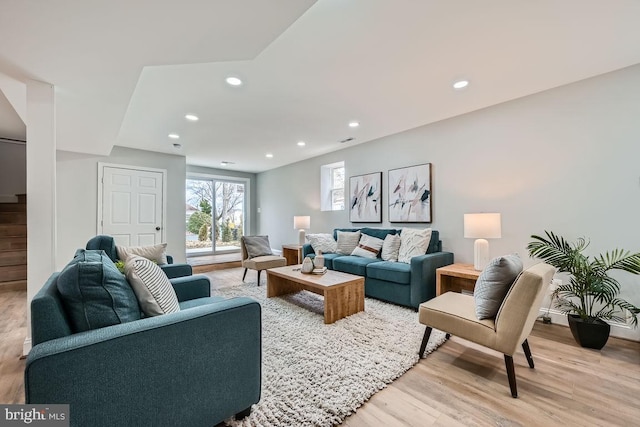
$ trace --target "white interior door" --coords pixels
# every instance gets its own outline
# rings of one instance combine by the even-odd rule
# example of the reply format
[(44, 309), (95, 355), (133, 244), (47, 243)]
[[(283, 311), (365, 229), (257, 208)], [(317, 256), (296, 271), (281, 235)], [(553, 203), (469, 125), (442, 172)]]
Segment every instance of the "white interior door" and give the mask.
[(107, 165), (100, 165), (102, 197), (101, 218), (99, 218), (99, 227), (101, 233), (113, 236), (117, 245), (124, 246), (139, 246), (154, 245), (163, 241), (164, 231), (164, 189), (166, 172), (161, 170), (140, 169)]

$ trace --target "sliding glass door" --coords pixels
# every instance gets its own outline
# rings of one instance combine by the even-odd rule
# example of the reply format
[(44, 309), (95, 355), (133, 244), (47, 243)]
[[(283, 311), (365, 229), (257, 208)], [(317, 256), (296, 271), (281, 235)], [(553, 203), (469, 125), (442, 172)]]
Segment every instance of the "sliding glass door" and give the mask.
[(208, 255), (240, 251), (240, 239), (244, 233), (245, 222), (246, 190), (245, 182), (228, 179), (197, 177), (193, 176), (186, 180), (186, 240), (187, 256)]

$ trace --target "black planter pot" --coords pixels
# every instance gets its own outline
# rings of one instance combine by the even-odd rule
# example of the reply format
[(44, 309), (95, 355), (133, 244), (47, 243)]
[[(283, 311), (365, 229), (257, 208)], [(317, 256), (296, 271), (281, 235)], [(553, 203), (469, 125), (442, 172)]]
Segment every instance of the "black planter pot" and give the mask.
[(610, 330), (610, 325), (600, 320), (596, 320), (591, 323), (583, 321), (578, 315), (572, 314), (568, 314), (567, 316), (570, 329), (576, 342), (583, 347), (601, 350), (604, 346), (609, 338)]

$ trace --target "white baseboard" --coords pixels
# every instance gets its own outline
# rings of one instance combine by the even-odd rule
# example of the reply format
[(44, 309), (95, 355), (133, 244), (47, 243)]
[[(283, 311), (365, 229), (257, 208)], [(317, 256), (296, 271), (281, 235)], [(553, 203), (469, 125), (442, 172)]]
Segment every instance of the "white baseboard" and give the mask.
[(30, 337), (26, 337), (23, 343), (23, 351), (22, 353), (23, 357), (26, 357), (29, 353), (32, 347), (32, 341)]
[[(634, 328), (630, 325), (613, 322), (608, 322), (611, 326), (610, 336), (635, 341), (640, 341), (640, 328)], [(549, 310), (545, 308), (540, 308), (540, 315), (548, 315), (551, 319), (551, 323), (558, 324), (568, 327), (567, 315), (553, 309)]]

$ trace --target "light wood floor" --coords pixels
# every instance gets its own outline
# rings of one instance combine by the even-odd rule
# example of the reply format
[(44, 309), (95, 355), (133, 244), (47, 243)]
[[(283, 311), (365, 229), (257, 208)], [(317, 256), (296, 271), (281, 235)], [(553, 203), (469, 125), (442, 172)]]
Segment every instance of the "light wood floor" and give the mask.
[[(376, 426), (563, 426), (637, 426), (640, 416), (640, 343), (611, 338), (602, 351), (583, 349), (576, 345), (568, 329), (562, 326), (537, 323), (529, 339), (536, 366), (533, 370), (529, 368), (521, 351), (514, 356), (519, 395), (518, 399), (511, 398), (502, 355), (453, 337), (397, 380), (375, 395), (342, 424), (347, 427)], [(23, 378), (24, 362), (19, 359), (26, 330), (24, 291), (7, 291), (0, 294), (0, 403), (20, 403), (24, 401)], [(212, 289), (224, 286), (241, 279), (243, 268), (235, 268), (207, 273), (212, 281)], [(253, 281), (255, 272), (249, 271), (247, 279)]]

